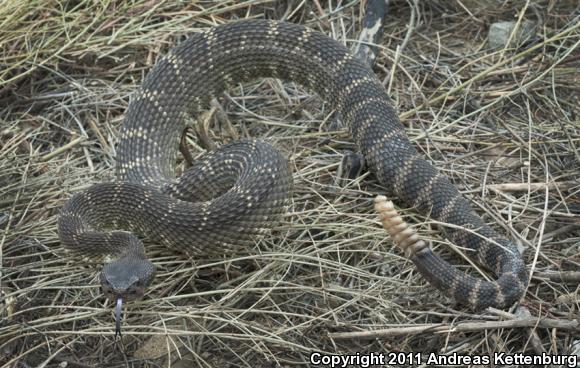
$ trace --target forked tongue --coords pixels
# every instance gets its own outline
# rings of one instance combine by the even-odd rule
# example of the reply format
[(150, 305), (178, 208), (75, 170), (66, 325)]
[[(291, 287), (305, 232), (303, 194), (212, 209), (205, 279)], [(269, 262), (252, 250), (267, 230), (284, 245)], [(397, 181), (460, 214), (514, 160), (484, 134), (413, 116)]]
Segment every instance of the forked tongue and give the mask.
[(115, 322), (116, 329), (115, 332), (115, 339), (117, 336), (121, 337), (121, 315), (123, 299), (119, 296), (116, 301), (115, 316), (116, 321)]

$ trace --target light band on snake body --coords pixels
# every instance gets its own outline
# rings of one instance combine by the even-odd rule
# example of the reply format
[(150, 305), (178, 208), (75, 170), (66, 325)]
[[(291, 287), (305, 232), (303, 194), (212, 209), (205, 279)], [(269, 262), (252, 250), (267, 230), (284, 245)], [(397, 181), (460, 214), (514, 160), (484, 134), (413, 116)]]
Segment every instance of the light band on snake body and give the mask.
[(248, 246), (280, 217), (291, 195), (292, 178), (286, 159), (267, 143), (257, 140), (245, 140), (233, 142), (207, 154), (178, 179), (174, 179), (174, 165), (187, 114), (197, 115), (206, 108), (211, 98), (217, 96), (230, 86), (258, 78), (271, 77), (296, 82), (316, 92), (340, 112), (368, 166), (394, 198), (441, 222), (457, 226), (444, 228), (446, 236), (498, 276), (497, 281), (487, 282), (462, 273), (426, 248), (411, 257), (421, 274), (432, 284), (446, 294), (477, 309), (489, 306), (506, 307), (519, 300), (526, 288), (527, 274), (524, 263), (514, 244), (488, 226), (470, 207), (450, 181), (421, 156), (409, 141), (382, 84), (365, 63), (352, 56), (344, 46), (322, 34), (299, 25), (267, 20), (245, 20), (216, 27), (194, 35), (159, 59), (130, 103), (123, 125), (117, 151), (117, 182), (97, 184), (85, 191), (74, 195), (64, 206), (58, 224), (61, 241), (66, 248), (86, 256), (112, 256), (116, 259), (104, 267), (101, 275), (104, 291), (111, 297), (126, 300), (141, 295), (153, 277), (154, 267), (146, 258), (142, 243), (132, 232), (148, 236), (177, 248), (191, 255), (202, 253), (222, 253)]

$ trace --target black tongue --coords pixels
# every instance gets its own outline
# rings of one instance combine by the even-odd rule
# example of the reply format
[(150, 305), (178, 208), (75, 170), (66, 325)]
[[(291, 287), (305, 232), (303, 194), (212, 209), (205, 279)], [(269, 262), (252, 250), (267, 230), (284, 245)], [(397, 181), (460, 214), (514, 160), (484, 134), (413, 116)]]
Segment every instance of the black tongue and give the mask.
[(117, 336), (121, 337), (121, 317), (122, 305), (123, 301), (121, 297), (119, 297), (116, 302), (115, 315), (115, 320), (116, 318), (115, 324), (116, 328), (115, 335), (115, 339)]

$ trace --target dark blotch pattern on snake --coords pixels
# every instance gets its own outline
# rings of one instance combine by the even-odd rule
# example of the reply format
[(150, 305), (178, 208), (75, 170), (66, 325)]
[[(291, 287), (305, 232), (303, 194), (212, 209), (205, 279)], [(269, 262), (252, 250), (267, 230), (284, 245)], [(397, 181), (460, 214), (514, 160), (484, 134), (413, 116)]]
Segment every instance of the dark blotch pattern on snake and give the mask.
[(322, 34), (299, 25), (267, 20), (245, 20), (213, 28), (193, 36), (161, 58), (133, 97), (126, 115), (118, 147), (117, 182), (98, 184), (72, 197), (64, 206), (59, 221), (59, 237), (66, 248), (91, 257), (112, 257), (113, 261), (105, 265), (101, 276), (105, 292), (115, 297), (129, 298), (140, 295), (152, 278), (153, 266), (146, 258), (142, 243), (132, 232), (151, 237), (191, 254), (226, 252), (250, 245), (283, 214), (292, 190), (291, 173), (286, 159), (267, 143), (257, 140), (245, 140), (232, 143), (206, 155), (177, 180), (174, 174), (174, 166), (186, 115), (197, 115), (207, 107), (210, 99), (235, 84), (263, 77), (272, 77), (295, 82), (315, 91), (341, 114), (369, 167), (379, 180), (400, 202), (413, 207), (439, 221), (456, 225), (444, 228), (446, 236), (498, 276), (496, 281), (488, 282), (461, 273), (426, 247), (411, 255), (411, 259), (424, 277), (439, 290), (475, 308), (508, 306), (521, 298), (527, 283), (527, 271), (515, 245), (494, 231), (476, 214), (450, 181), (422, 157), (409, 141), (382, 84), (366, 64), (351, 55), (344, 46)]

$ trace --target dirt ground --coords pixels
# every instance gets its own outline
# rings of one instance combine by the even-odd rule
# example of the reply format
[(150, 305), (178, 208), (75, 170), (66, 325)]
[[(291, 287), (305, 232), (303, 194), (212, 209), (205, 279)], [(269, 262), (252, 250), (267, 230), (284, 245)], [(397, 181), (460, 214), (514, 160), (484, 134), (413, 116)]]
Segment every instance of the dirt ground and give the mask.
[[(126, 306), (122, 340), (116, 340), (112, 304), (103, 297), (98, 282), (98, 265), (85, 264), (66, 257), (55, 227), (59, 209), (71, 195), (95, 183), (114, 180), (115, 145), (129, 99), (159, 56), (194, 32), (243, 18), (277, 19), (303, 24), (355, 48), (362, 26), (365, 1), (329, 0), (289, 1), (37, 0), (7, 0), (0, 4), (0, 366), (4, 367), (288, 367), (311, 364), (311, 354), (355, 354), (417, 352), (424, 367), (429, 363), (427, 354), (489, 356), (495, 352), (559, 355), (579, 355), (580, 212), (579, 9), (576, 1), (390, 1), (374, 70), (387, 88), (414, 145), (442, 172), (448, 175), (485, 221), (519, 245), (532, 278), (522, 302), (508, 310), (473, 311), (450, 300), (425, 281), (384, 232), (371, 205), (374, 197), (385, 192), (372, 174), (365, 171), (354, 180), (340, 179), (342, 155), (357, 149), (328, 104), (296, 84), (267, 79), (238, 86), (216, 101), (210, 113), (198, 119), (209, 127), (205, 142), (194, 129), (187, 134), (188, 149), (195, 158), (206, 150), (208, 140), (217, 146), (238, 137), (261, 137), (285, 152), (294, 171), (295, 193), (285, 220), (254, 246), (234, 256), (190, 259), (149, 241), (148, 253), (159, 272), (144, 299)], [(469, 274), (490, 278), (490, 273), (465, 259), (465, 252), (443, 237), (435, 221), (409, 208), (399, 208), (416, 232), (444, 258)], [(510, 21), (530, 31), (508, 33), (510, 44), (492, 49), (487, 36), (494, 23)], [(185, 167), (180, 157), (178, 171)]]

